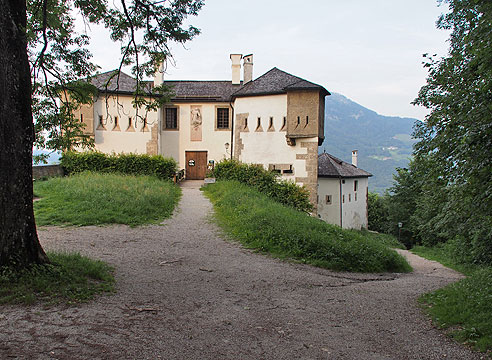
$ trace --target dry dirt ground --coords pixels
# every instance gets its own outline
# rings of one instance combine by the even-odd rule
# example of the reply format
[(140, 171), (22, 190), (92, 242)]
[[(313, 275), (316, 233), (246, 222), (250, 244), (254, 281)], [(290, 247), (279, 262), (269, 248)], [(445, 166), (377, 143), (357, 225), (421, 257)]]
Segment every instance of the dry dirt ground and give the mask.
[(45, 249), (75, 251), (108, 262), (114, 266), (117, 283), (117, 294), (100, 297), (86, 305), (50, 307), (0, 306), (0, 359), (445, 359), (480, 359), (480, 355), (452, 341), (434, 328), (418, 307), (417, 298), (420, 294), (436, 289), (460, 278), (458, 274), (437, 264), (406, 253), (415, 271), (409, 274), (361, 274), (341, 273), (281, 261), (243, 249), (238, 244), (227, 241), (210, 219), (213, 207), (202, 195), (195, 183), (184, 184), (182, 200), (172, 219), (165, 221), (163, 226), (150, 226), (133, 229), (123, 226), (39, 229), (39, 235)]

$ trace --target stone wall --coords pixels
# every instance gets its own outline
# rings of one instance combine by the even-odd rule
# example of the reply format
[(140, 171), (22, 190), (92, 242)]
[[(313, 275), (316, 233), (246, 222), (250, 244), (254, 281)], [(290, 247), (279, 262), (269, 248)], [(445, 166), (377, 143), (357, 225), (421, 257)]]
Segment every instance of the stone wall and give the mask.
[(64, 172), (61, 166), (59, 165), (40, 165), (38, 166), (34, 166), (32, 167), (33, 179), (39, 179), (45, 177), (59, 177), (64, 176)]

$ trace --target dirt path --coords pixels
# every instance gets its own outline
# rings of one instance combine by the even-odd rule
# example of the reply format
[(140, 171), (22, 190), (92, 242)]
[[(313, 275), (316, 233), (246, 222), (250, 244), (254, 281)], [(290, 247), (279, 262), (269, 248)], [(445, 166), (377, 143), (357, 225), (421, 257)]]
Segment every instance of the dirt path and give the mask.
[(115, 265), (118, 291), (115, 295), (101, 297), (94, 302), (73, 307), (56, 307), (47, 309), (40, 307), (0, 306), (0, 359), (307, 359), (477, 359), (481, 357), (451, 341), (434, 328), (417, 307), (416, 299), (419, 294), (441, 287), (459, 278), (458, 274), (437, 264), (406, 253), (416, 270), (411, 274), (362, 274), (336, 273), (308, 266), (283, 262), (242, 249), (239, 245), (224, 241), (215, 225), (209, 223), (212, 206), (193, 185), (183, 189), (183, 197), (175, 216), (163, 225), (132, 229), (125, 226), (70, 228), (45, 228), (38, 232), (46, 249), (74, 250)]

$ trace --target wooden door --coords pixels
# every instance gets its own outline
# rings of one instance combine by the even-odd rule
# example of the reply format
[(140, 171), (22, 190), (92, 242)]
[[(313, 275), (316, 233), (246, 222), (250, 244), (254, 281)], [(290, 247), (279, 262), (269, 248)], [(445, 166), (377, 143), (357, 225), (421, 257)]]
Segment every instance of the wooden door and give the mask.
[(205, 178), (207, 167), (207, 151), (185, 151), (186, 169), (186, 179), (191, 180), (201, 180)]

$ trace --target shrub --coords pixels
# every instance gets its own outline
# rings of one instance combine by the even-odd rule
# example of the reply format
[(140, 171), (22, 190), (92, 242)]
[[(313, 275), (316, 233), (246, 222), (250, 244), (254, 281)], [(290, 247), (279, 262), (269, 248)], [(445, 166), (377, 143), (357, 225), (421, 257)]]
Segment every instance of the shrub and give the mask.
[(277, 202), (294, 208), (300, 211), (309, 212), (313, 210), (313, 206), (309, 200), (309, 191), (304, 187), (299, 186), (291, 182), (280, 180), (278, 174), (264, 169), (262, 165), (254, 164), (245, 164), (232, 159), (226, 159), (217, 163), (211, 175), (218, 180), (235, 180), (255, 188)]
[(171, 158), (165, 158), (159, 155), (118, 154), (113, 154), (109, 155), (98, 152), (65, 152), (61, 158), (61, 164), (66, 174), (72, 174), (86, 171), (99, 172), (105, 172), (109, 173), (114, 172), (132, 175), (142, 175), (155, 176), (161, 179), (172, 179), (177, 169), (177, 164), (175, 160)]

